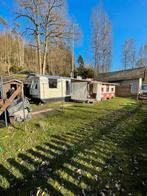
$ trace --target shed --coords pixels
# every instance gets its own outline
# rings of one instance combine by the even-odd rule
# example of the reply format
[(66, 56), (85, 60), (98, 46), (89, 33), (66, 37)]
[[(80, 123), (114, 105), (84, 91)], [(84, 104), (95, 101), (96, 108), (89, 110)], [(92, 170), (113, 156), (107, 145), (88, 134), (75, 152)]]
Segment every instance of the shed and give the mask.
[(7, 122), (9, 122), (13, 123), (15, 120), (20, 122), (25, 120), (31, 118), (31, 108), (28, 100), (24, 97), (23, 84), (21, 81), (14, 79), (9, 79), (5, 78), (1, 80), (0, 87), (0, 121), (5, 121), (7, 127)]

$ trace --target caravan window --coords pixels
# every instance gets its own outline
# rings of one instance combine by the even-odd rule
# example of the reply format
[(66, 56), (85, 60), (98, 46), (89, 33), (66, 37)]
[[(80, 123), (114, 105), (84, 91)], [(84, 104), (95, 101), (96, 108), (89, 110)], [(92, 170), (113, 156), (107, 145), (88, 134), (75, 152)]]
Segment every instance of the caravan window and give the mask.
[(35, 88), (36, 89), (38, 89), (38, 85), (36, 83)]
[(143, 85), (142, 88), (142, 90), (146, 91), (147, 89), (147, 85)]
[(66, 95), (70, 95), (70, 82), (68, 81), (66, 81)]
[(69, 81), (66, 81), (66, 91), (70, 91), (70, 85)]
[(49, 84), (49, 88), (57, 88), (57, 79), (48, 79)]
[(109, 92), (109, 86), (106, 87), (106, 92)]
[(31, 88), (33, 88), (34, 84), (34, 80), (32, 80), (31, 84)]

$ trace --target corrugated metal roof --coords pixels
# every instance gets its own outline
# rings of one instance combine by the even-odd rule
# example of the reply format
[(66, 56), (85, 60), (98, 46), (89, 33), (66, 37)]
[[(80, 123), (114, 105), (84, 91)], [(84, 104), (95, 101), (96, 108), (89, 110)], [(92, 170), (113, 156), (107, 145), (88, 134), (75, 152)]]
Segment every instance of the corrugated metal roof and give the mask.
[(108, 82), (115, 82), (125, 80), (129, 80), (143, 78), (144, 80), (146, 73), (146, 68), (144, 67), (140, 67), (142, 68), (138, 68), (126, 70), (113, 72), (103, 73), (99, 74), (98, 79), (99, 80), (100, 80)]

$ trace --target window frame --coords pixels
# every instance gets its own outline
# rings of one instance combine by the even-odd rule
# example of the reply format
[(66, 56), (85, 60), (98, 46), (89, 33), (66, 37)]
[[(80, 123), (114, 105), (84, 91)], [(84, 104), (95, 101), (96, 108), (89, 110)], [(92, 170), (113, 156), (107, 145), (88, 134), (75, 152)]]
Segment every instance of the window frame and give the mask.
[(114, 92), (114, 87), (111, 87), (111, 92)]
[(142, 85), (142, 89), (143, 91), (147, 91), (147, 85)]
[(106, 86), (106, 92), (108, 93), (110, 91), (110, 87), (108, 86)]
[[(57, 89), (58, 87), (58, 80), (54, 78), (48, 78), (48, 85), (49, 89)], [(51, 81), (52, 81), (52, 82), (51, 83)], [(54, 82), (55, 82), (55, 83), (54, 84)], [(51, 87), (51, 85), (52, 85), (52, 86)]]

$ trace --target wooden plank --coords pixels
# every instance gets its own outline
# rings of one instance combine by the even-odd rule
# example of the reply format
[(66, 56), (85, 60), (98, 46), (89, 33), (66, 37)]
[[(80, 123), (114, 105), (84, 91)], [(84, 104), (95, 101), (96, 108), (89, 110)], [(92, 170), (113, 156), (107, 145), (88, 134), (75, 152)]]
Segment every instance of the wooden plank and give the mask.
[(0, 109), (0, 114), (1, 116), (3, 112), (11, 105), (13, 101), (16, 97), (17, 95), (18, 97), (18, 95), (21, 91), (21, 87), (18, 87), (17, 89), (8, 100), (4, 103)]

